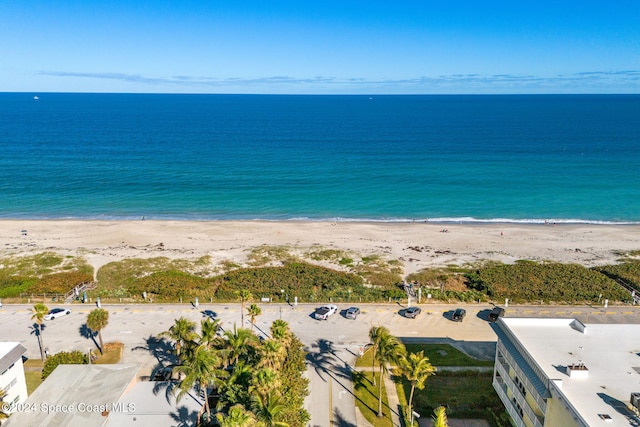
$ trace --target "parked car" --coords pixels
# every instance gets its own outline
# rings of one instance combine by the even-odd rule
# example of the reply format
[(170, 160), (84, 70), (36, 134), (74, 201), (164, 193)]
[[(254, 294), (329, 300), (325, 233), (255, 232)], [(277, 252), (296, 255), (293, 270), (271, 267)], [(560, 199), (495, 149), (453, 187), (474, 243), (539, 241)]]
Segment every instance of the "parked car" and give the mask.
[(360, 309), (357, 307), (351, 307), (347, 309), (345, 313), (345, 317), (348, 319), (353, 319), (355, 320), (360, 313)]
[(497, 318), (504, 316), (505, 311), (503, 308), (499, 307), (494, 307), (492, 311), (489, 313), (488, 318), (489, 322), (495, 322), (499, 319)]
[(408, 307), (404, 312), (404, 316), (407, 318), (411, 318), (415, 319), (421, 312), (421, 308), (417, 307)]
[(462, 322), (466, 314), (466, 310), (461, 308), (457, 308), (453, 313), (452, 315), (452, 319), (453, 321)]
[(318, 320), (326, 320), (337, 311), (337, 306), (332, 304), (328, 304), (330, 305), (324, 305), (317, 309), (314, 314), (314, 318)]
[(71, 310), (67, 309), (59, 308), (55, 308), (51, 310), (44, 316), (44, 320), (52, 320), (59, 317), (71, 314)]

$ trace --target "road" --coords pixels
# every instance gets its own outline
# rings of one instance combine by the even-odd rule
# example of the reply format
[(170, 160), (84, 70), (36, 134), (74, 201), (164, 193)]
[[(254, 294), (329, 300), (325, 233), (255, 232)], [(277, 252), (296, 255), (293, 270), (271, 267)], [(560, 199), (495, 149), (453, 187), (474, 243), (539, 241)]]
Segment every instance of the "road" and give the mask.
[[(368, 342), (368, 332), (371, 326), (386, 326), (395, 335), (407, 340), (444, 340), (479, 357), (492, 358), (496, 337), (485, 316), (493, 306), (476, 304), (454, 306), (439, 304), (421, 305), (423, 312), (415, 319), (404, 318), (399, 313), (401, 306), (397, 304), (359, 305), (362, 312), (355, 321), (346, 319), (341, 312), (348, 305), (339, 305), (339, 312), (325, 321), (316, 321), (311, 316), (316, 306), (304, 304), (295, 305), (261, 303), (262, 315), (257, 318), (255, 326), (258, 333), (268, 333), (272, 321), (280, 318), (288, 322), (292, 330), (305, 345), (309, 353), (307, 374), (310, 381), (311, 395), (304, 404), (312, 415), (311, 426), (356, 426), (354, 403), (349, 373), (360, 349)], [(158, 363), (158, 353), (163, 350), (155, 336), (171, 327), (176, 318), (183, 317), (198, 322), (208, 315), (221, 319), (223, 328), (230, 328), (241, 323), (240, 303), (230, 304), (200, 304), (197, 308), (190, 304), (102, 305), (110, 312), (109, 323), (102, 333), (105, 341), (121, 341), (126, 345), (121, 363), (134, 363), (142, 366), (140, 376), (149, 375)], [(507, 306), (506, 317), (578, 317), (586, 323), (616, 322), (627, 323), (640, 323), (640, 309), (635, 307), (547, 306)], [(45, 345), (51, 354), (61, 351), (79, 350), (85, 352), (96, 347), (85, 328), (86, 317), (95, 304), (60, 305), (73, 310), (70, 315), (46, 323), (43, 335)], [(0, 341), (17, 341), (26, 346), (28, 358), (38, 358), (40, 354), (36, 337), (32, 334), (31, 305), (4, 305), (0, 310)], [(450, 312), (458, 306), (467, 309), (466, 319), (460, 323), (450, 321)], [(249, 327), (248, 315), (244, 323)]]

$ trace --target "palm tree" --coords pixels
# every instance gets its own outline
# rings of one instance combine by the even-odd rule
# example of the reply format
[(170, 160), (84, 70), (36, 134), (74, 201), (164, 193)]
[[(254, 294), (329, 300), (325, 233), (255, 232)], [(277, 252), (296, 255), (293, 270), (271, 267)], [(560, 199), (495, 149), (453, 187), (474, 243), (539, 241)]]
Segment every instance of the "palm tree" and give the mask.
[(422, 390), (428, 377), (435, 374), (436, 368), (429, 362), (429, 358), (425, 356), (423, 350), (418, 353), (411, 353), (406, 357), (402, 358), (400, 365), (400, 371), (411, 384), (411, 388), (408, 405), (409, 416), (412, 420), (413, 407), (412, 404), (415, 388)]
[(289, 326), (287, 322), (281, 319), (278, 319), (272, 322), (271, 329), (271, 333), (272, 337), (280, 342), (286, 346), (289, 342), (291, 333), (290, 332)]
[(283, 411), (284, 407), (280, 402), (280, 397), (273, 393), (270, 392), (263, 396), (258, 394), (254, 394), (253, 404), (252, 406), (253, 412), (258, 420), (263, 423), (265, 427), (288, 427), (287, 423), (275, 420), (282, 411)]
[(210, 348), (214, 347), (220, 340), (217, 334), (220, 328), (220, 319), (211, 320), (211, 318), (207, 318), (201, 321), (201, 333), (199, 337), (197, 337), (198, 343), (201, 345), (205, 345)]
[(177, 399), (179, 400), (186, 394), (196, 385), (205, 393), (205, 410), (210, 420), (211, 414), (208, 402), (208, 388), (217, 382), (219, 377), (224, 374), (219, 368), (221, 361), (215, 350), (207, 348), (206, 346), (198, 346), (194, 351), (192, 357), (173, 369), (184, 376), (179, 385), (179, 392)]
[(234, 324), (233, 331), (229, 330), (225, 331), (224, 335), (227, 341), (229, 357), (229, 361), (234, 365), (239, 361), (240, 356), (245, 355), (248, 353), (250, 347), (257, 343), (258, 339), (249, 329), (241, 328), (237, 330)]
[(44, 317), (49, 311), (48, 307), (42, 303), (36, 303), (33, 308), (33, 314), (31, 319), (36, 321), (37, 327), (36, 333), (40, 346), (41, 358), (44, 363), (45, 358), (44, 345), (42, 334), (43, 328)]
[(250, 412), (246, 410), (243, 406), (238, 404), (230, 408), (227, 415), (221, 413), (215, 414), (220, 427), (252, 427), (256, 425), (256, 421), (254, 415)]
[(252, 294), (247, 290), (241, 290), (236, 292), (240, 298), (241, 302), (241, 327), (244, 327), (244, 317), (245, 305), (246, 301), (252, 298)]
[(255, 370), (253, 374), (250, 388), (251, 392), (257, 394), (261, 396), (266, 396), (270, 391), (279, 389), (280, 385), (279, 374), (274, 370), (270, 368), (262, 368), (262, 369)]
[(406, 351), (404, 347), (397, 339), (397, 338), (389, 333), (382, 336), (378, 343), (378, 348), (376, 356), (379, 366), (379, 394), (378, 417), (383, 417), (382, 408), (382, 392), (383, 374), (388, 372), (387, 364), (392, 363), (397, 363)]
[(376, 386), (375, 366), (377, 359), (377, 353), (379, 346), (380, 341), (386, 336), (390, 335), (390, 331), (386, 327), (380, 326), (372, 326), (369, 332), (370, 344), (373, 352), (372, 357), (372, 372), (374, 372), (373, 379), (373, 385)]
[(258, 305), (254, 304), (251, 304), (247, 309), (247, 313), (248, 313), (250, 317), (250, 321), (252, 325), (252, 330), (253, 330), (255, 322), (256, 317), (260, 315), (261, 313), (261, 309)]
[(282, 343), (272, 338), (270, 338), (263, 342), (263, 343), (259, 350), (261, 358), (258, 367), (269, 367), (277, 370), (280, 366), (286, 353), (286, 349)]
[(10, 407), (4, 401), (5, 397), (7, 396), (7, 392), (4, 389), (0, 388), (0, 420), (7, 419), (10, 415), (8, 411), (9, 411)]
[(195, 323), (183, 317), (175, 320), (173, 325), (168, 330), (161, 333), (160, 336), (166, 336), (175, 341), (175, 353), (179, 360), (182, 356), (182, 349), (190, 342), (194, 339), (195, 333)]
[(98, 333), (100, 345), (99, 351), (103, 354), (103, 340), (101, 335), (101, 331), (108, 325), (109, 314), (107, 310), (101, 308), (97, 308), (89, 313), (87, 319), (87, 326), (93, 331)]
[(440, 406), (434, 410), (434, 415), (432, 416), (433, 422), (433, 427), (448, 427), (448, 422), (446, 412), (446, 410), (444, 406)]
[(233, 368), (229, 375), (223, 383), (221, 383), (218, 389), (220, 395), (220, 399), (217, 406), (217, 410), (222, 410), (227, 407), (239, 404), (247, 405), (251, 403), (251, 399), (248, 391), (251, 379), (254, 371), (254, 367), (245, 364), (241, 359)]

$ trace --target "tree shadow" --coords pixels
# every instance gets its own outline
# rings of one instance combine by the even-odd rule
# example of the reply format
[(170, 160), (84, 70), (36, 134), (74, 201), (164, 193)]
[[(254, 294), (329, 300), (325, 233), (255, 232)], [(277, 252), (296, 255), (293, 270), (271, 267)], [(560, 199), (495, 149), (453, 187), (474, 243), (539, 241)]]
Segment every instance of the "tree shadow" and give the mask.
[(345, 418), (342, 413), (339, 409), (335, 409), (334, 414), (333, 426), (344, 427), (357, 427), (357, 425), (345, 419)]
[(189, 409), (185, 406), (176, 407), (176, 411), (169, 414), (175, 423), (176, 427), (194, 427), (198, 425), (199, 411)]
[(96, 347), (101, 352), (103, 351), (102, 350), (99, 345), (95, 338), (98, 334), (98, 333), (91, 330), (86, 323), (82, 325), (81, 325), (79, 329), (80, 336), (86, 339), (91, 339)]
[(629, 426), (636, 427), (640, 427), (640, 418), (633, 412), (629, 409), (625, 403), (605, 393), (597, 393), (598, 397), (600, 397), (605, 403), (609, 405), (613, 408), (619, 413), (627, 419)]
[(207, 317), (213, 320), (214, 320), (217, 318), (217, 314), (215, 311), (207, 309), (207, 310), (200, 311), (202, 312), (200, 313), (204, 316), (202, 317)]
[[(354, 387), (358, 388), (363, 386), (368, 389), (365, 384), (365, 381), (371, 383), (364, 372), (354, 370), (338, 356), (333, 342), (325, 339), (318, 339), (316, 343), (312, 344), (311, 349), (305, 349), (307, 352), (306, 361), (312, 366), (323, 381), (328, 382), (328, 376), (345, 391), (360, 402), (366, 407), (377, 414), (377, 408), (372, 408), (364, 401), (356, 396), (349, 385), (345, 380), (354, 382)], [(374, 394), (369, 389), (369, 393), (377, 399), (378, 396)], [(352, 424), (335, 424), (338, 425), (351, 426)]]
[(307, 351), (306, 359), (307, 363), (311, 365), (323, 381), (328, 382), (324, 375), (329, 373), (335, 362), (335, 356), (326, 349), (331, 348), (332, 343), (324, 339), (320, 339), (310, 347), (314, 350)]
[(29, 326), (30, 331), (31, 330), (30, 334), (35, 335), (38, 341), (39, 351), (40, 349), (41, 354), (43, 354), (45, 350), (42, 346), (42, 331), (46, 330), (46, 326), (44, 323), (40, 324), (36, 322), (33, 323), (33, 324)]
[[(369, 395), (378, 401), (379, 397), (378, 391), (379, 389), (379, 385), (373, 386), (372, 380), (367, 377), (367, 373), (370, 373), (372, 379), (375, 375), (377, 383), (380, 379), (377, 377), (378, 373), (369, 371), (353, 371), (352, 378), (354, 385), (354, 389), (358, 390), (364, 388)], [(378, 411), (378, 408), (373, 408), (366, 403), (366, 402), (354, 395), (355, 398), (376, 415)], [(388, 404), (389, 403), (383, 401), (382, 406), (391, 412), (400, 413), (401, 408), (399, 406), (398, 412), (394, 411)], [(371, 388), (375, 386), (375, 390)]]
[(173, 351), (173, 344), (164, 337), (159, 338), (150, 334), (145, 340), (145, 345), (137, 346), (132, 348), (131, 351), (146, 351), (152, 354), (153, 357), (157, 360), (159, 365), (165, 366), (170, 365), (174, 365), (178, 363), (178, 359)]
[(172, 381), (156, 381), (152, 390), (153, 394), (156, 395), (164, 394), (166, 402), (170, 404), (176, 399), (176, 395), (179, 391), (179, 386), (178, 382)]

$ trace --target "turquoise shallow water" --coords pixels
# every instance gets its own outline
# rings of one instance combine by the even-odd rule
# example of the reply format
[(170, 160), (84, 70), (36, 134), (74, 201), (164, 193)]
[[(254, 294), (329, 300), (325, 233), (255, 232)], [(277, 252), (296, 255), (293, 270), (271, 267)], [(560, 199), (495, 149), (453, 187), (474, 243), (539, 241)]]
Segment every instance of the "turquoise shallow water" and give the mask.
[(44, 94), (0, 93), (0, 218), (86, 218), (109, 219), (147, 218), (170, 219), (286, 219), (407, 221), (499, 221), (640, 222), (640, 95), (462, 96), (320, 96), (68, 94)]

